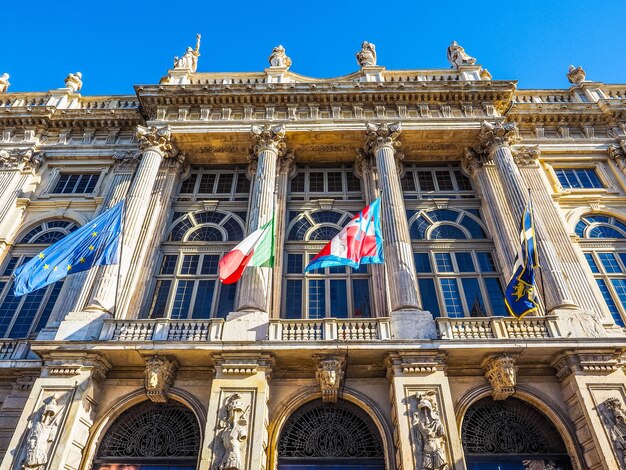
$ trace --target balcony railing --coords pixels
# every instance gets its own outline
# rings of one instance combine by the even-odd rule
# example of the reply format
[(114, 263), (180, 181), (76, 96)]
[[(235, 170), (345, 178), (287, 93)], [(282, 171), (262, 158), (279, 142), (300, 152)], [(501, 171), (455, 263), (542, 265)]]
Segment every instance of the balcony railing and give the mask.
[(105, 341), (109, 340), (114, 341), (187, 341), (196, 342), (221, 340), (224, 320), (220, 319), (201, 321), (182, 321), (165, 320), (106, 320), (100, 335), (99, 339)]
[(24, 339), (20, 340), (16, 339), (6, 339), (4, 340), (0, 340), (0, 361), (29, 359), (37, 357), (30, 350), (30, 346), (28, 341)]
[(389, 318), (358, 319), (336, 319), (308, 320), (271, 320), (269, 327), (269, 341), (330, 341), (334, 340), (345, 341), (374, 341), (391, 339), (391, 330)]
[(467, 318), (453, 318), (441, 317), (436, 320), (440, 338), (446, 340), (471, 340), (494, 339), (536, 339), (561, 337), (557, 322), (556, 317), (527, 317), (520, 320), (509, 317)]

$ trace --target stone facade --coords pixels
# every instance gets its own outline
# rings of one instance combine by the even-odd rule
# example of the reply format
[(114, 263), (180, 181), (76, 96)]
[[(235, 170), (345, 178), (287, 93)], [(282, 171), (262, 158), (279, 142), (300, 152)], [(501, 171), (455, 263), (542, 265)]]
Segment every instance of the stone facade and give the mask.
[[(116, 469), (126, 463), (167, 462), (175, 468), (256, 470), (292, 468), (295, 463), (359, 460), (373, 469), (432, 470), (461, 469), (513, 455), (527, 469), (626, 469), (626, 336), (626, 87), (587, 80), (581, 67), (566, 74), (572, 86), (562, 90), (519, 90), (514, 81), (496, 80), (455, 42), (447, 50), (452, 69), (393, 71), (377, 64), (375, 45), (365, 41), (357, 55), (359, 70), (343, 77), (320, 79), (299, 76), (282, 46), (275, 48), (263, 73), (198, 73), (200, 37), (157, 85), (135, 85), (135, 96), (81, 96), (82, 74), (68, 74), (65, 88), (33, 93), (11, 93), (5, 73), (0, 90), (0, 469)], [(11, 295), (11, 272), (27, 258), (122, 200), (126, 201), (121, 264), (94, 268), (20, 299)], [(386, 263), (361, 270), (301, 274), (308, 259), (360, 209), (380, 196)], [(519, 241), (519, 217), (530, 196), (534, 204), (540, 257), (539, 315), (516, 320), (505, 314), (501, 291), (511, 275)], [(219, 285), (215, 273), (218, 259), (242, 238), (274, 219), (274, 267), (248, 268), (236, 286)]]

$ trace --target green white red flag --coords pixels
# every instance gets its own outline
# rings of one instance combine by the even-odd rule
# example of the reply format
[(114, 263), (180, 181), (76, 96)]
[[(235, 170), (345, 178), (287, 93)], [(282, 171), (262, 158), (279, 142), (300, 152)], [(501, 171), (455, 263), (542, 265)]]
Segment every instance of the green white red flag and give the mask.
[(219, 263), (219, 280), (225, 284), (231, 284), (236, 282), (241, 278), (243, 271), (247, 266), (268, 267), (273, 267), (274, 259), (274, 218), (249, 235), (232, 250), (223, 257)]

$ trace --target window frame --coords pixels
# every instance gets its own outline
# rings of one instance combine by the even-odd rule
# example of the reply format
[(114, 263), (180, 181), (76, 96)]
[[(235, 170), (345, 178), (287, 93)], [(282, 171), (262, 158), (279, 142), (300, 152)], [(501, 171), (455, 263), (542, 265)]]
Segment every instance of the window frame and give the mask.
[[(253, 183), (249, 177), (246, 165), (217, 165), (213, 166), (201, 165), (196, 165), (191, 168), (188, 176), (179, 182), (176, 193), (175, 200), (181, 203), (189, 202), (218, 201), (247, 202), (250, 197)], [(214, 190), (218, 189), (218, 185), (221, 175), (234, 175), (230, 185), (232, 190), (226, 193), (220, 192), (203, 193), (199, 192), (200, 187), (203, 175), (216, 175), (213, 185)], [(236, 191), (240, 175), (248, 180), (248, 192), (240, 193)], [(189, 193), (185, 193), (181, 192), (184, 186), (195, 174), (195, 181), (193, 191)]]
[[(100, 192), (104, 178), (108, 172), (109, 168), (100, 166), (60, 166), (60, 164), (49, 164), (49, 172), (48, 181), (45, 187), (41, 192), (38, 197), (43, 199), (52, 198), (72, 198), (81, 197), (92, 198), (97, 197)], [(87, 174), (97, 175), (97, 179), (92, 192), (78, 193), (74, 192), (70, 193), (58, 193), (54, 192), (58, 183), (63, 175), (84, 175)]]
[[(342, 163), (337, 166), (304, 164), (298, 166), (297, 170), (289, 180), (287, 191), (287, 197), (290, 202), (303, 202), (324, 199), (330, 199), (346, 201), (365, 201), (363, 181), (356, 173), (352, 165)], [(329, 181), (328, 177), (329, 173), (341, 173), (342, 177), (342, 191), (328, 191)], [(323, 173), (323, 179), (324, 191), (310, 191), (310, 177), (311, 173)], [(292, 183), (300, 174), (304, 174), (304, 191), (292, 191)], [(360, 182), (360, 191), (350, 191), (348, 187), (348, 172), (352, 174), (354, 178)]]
[[(618, 189), (612, 181), (608, 174), (603, 161), (580, 161), (576, 162), (570, 161), (552, 161), (546, 163), (546, 169), (554, 190), (558, 193), (567, 194), (606, 193), (619, 193)], [(602, 185), (600, 188), (572, 188), (563, 186), (557, 174), (557, 170), (592, 170), (595, 174)]]

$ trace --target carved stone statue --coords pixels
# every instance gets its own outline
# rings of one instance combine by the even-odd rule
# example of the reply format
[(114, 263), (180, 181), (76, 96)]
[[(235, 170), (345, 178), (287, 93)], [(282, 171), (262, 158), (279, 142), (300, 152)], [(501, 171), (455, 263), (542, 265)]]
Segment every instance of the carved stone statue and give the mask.
[(623, 466), (626, 466), (626, 412), (621, 400), (616, 397), (611, 397), (602, 403), (599, 408), (601, 413), (611, 441), (612, 442), (619, 460)]
[(568, 81), (572, 84), (579, 84), (585, 81), (586, 74), (581, 66), (577, 67), (570, 65), (568, 73), (566, 74)]
[(66, 88), (70, 89), (71, 93), (76, 93), (81, 89), (83, 84), (82, 79), (82, 72), (76, 72), (76, 74), (70, 73), (66, 78), (64, 82), (66, 87)]
[(57, 402), (57, 396), (55, 395), (49, 399), (40, 415), (36, 416), (33, 420), (29, 431), (26, 443), (26, 454), (23, 462), (22, 469), (27, 470), (37, 470), (41, 469), (48, 463), (49, 457), (49, 447), (56, 437), (58, 426), (59, 408)]
[(187, 47), (186, 51), (180, 59), (177, 55), (174, 59), (174, 70), (187, 70), (193, 73), (195, 73), (197, 69), (198, 59), (200, 55), (200, 45), (201, 35), (197, 33), (196, 40), (196, 44), (195, 49), (190, 48), (192, 47)]
[(435, 399), (435, 392), (428, 392), (424, 394), (419, 393), (414, 396), (417, 403), (417, 411), (412, 414), (412, 424), (415, 432), (417, 443), (416, 468), (420, 470), (448, 470), (449, 468), (446, 457), (445, 444), (446, 435), (444, 427), (437, 412), (437, 405)]
[(456, 41), (453, 41), (447, 50), (447, 57), (453, 68), (457, 69), (461, 66), (469, 65), (473, 65), (476, 63), (476, 59), (472, 57), (465, 52), (464, 48), (459, 45)]
[(145, 379), (145, 388), (146, 394), (151, 401), (159, 403), (163, 403), (167, 401), (167, 392), (174, 382), (177, 365), (174, 360), (156, 355), (146, 360)]
[(227, 398), (224, 408), (226, 416), (226, 420), (220, 420), (219, 429), (219, 437), (224, 449), (224, 453), (218, 464), (214, 468), (217, 470), (244, 470), (244, 465), (242, 455), (242, 445), (246, 441), (248, 434), (248, 422), (245, 416), (248, 411), (249, 407), (245, 407), (240, 395), (236, 393)]
[(376, 66), (376, 61), (377, 59), (375, 45), (366, 41), (363, 41), (361, 50), (356, 54), (357, 63), (362, 67), (367, 66)]
[(292, 64), (291, 60), (286, 54), (285, 48), (281, 44), (280, 46), (275, 47), (272, 52), (269, 58), (270, 67), (284, 67), (288, 69)]
[(337, 397), (344, 373), (344, 357), (331, 357), (320, 360), (316, 371), (316, 375), (322, 394), (323, 402), (336, 403), (337, 401)]
[(482, 366), (485, 371), (485, 376), (490, 383), (493, 389), (492, 396), (494, 400), (503, 400), (509, 397), (515, 393), (516, 379), (516, 373), (517, 369), (515, 363), (515, 359), (507, 355), (492, 355), (486, 357), (483, 361)]
[(10, 84), (9, 80), (10, 76), (8, 73), (3, 73), (0, 77), (0, 93), (4, 93), (7, 92), (8, 88), (9, 88)]

